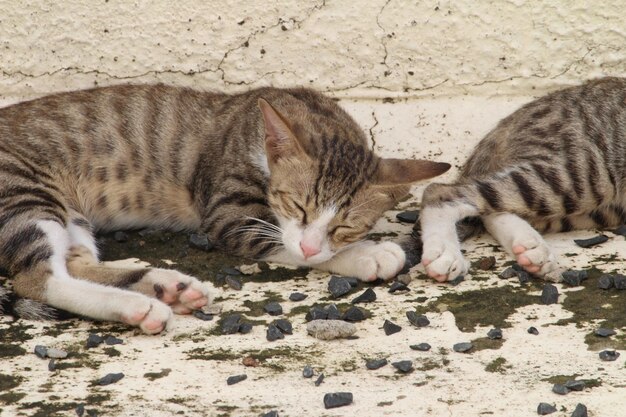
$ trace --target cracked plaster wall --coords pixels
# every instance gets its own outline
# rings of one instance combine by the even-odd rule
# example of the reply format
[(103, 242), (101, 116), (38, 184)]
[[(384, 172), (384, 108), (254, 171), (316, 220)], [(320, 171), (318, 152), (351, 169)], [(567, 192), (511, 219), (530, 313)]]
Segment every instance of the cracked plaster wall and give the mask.
[(462, 0), (448, 1), (366, 0), (205, 1), (195, 0), (180, 1), (110, 0), (20, 1), (0, 0), (0, 101), (27, 98), (50, 92), (123, 82), (165, 82), (231, 91), (260, 85), (307, 85), (348, 98), (475, 94), (527, 94), (603, 75), (623, 75), (626, 71), (626, 17), (623, 0), (587, 1)]

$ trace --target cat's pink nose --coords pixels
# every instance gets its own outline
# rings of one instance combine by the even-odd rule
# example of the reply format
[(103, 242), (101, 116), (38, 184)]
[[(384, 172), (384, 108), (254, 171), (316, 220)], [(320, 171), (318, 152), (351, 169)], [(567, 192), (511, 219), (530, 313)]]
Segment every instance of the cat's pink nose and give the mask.
[(302, 251), (305, 258), (306, 259), (320, 253), (321, 249), (319, 246), (310, 246), (302, 242), (300, 242), (300, 246)]

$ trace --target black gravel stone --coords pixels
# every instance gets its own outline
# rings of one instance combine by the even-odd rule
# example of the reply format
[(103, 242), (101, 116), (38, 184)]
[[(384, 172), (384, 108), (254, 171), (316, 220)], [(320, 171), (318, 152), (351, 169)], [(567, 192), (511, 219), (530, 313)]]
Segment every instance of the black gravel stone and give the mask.
[(431, 345), (427, 343), (419, 343), (421, 344), (412, 345), (408, 346), (413, 350), (420, 351), (428, 351), (431, 349)]
[(353, 401), (353, 394), (349, 392), (337, 392), (335, 393), (329, 393), (325, 394), (323, 399), (324, 403), (325, 409), (335, 408), (350, 405)]
[(541, 402), (538, 406), (537, 409), (537, 413), (540, 415), (545, 415), (553, 413), (557, 411), (556, 407), (553, 405), (546, 403)]
[(603, 337), (609, 337), (615, 335), (616, 333), (613, 329), (603, 328), (597, 328), (594, 333), (596, 336)]
[(278, 411), (274, 410), (273, 410), (261, 415), (261, 417), (279, 417)]
[(499, 274), (499, 277), (503, 279), (509, 279), (517, 276), (517, 271), (511, 267), (509, 267), (507, 268)]
[(76, 413), (78, 417), (82, 417), (84, 415), (85, 409), (85, 405), (81, 403), (75, 409), (75, 413)]
[(588, 417), (588, 412), (587, 408), (584, 404), (578, 403), (575, 409), (571, 415), (571, 417)]
[(402, 330), (401, 326), (397, 325), (389, 320), (385, 320), (384, 325), (383, 323), (383, 328), (387, 336), (394, 334)]
[(585, 387), (586, 386), (585, 381), (579, 380), (569, 380), (564, 384), (567, 389), (574, 391), (582, 391)]
[(114, 233), (113, 237), (116, 242), (120, 243), (127, 242), (129, 239), (129, 235), (123, 231), (118, 231)]
[(580, 286), (582, 282), (588, 278), (588, 273), (584, 270), (568, 270), (570, 271), (565, 271), (560, 275), (565, 283), (571, 286)]
[(388, 291), (390, 293), (394, 293), (400, 291), (406, 291), (410, 290), (409, 287), (405, 284), (399, 281), (394, 281), (391, 285)]
[(207, 235), (203, 234), (191, 234), (189, 237), (189, 244), (191, 247), (205, 251), (208, 251), (212, 249), (214, 245), (210, 242)]
[(88, 416), (91, 417), (98, 417), (98, 413), (97, 410), (93, 409), (87, 409), (86, 411)]
[(231, 376), (227, 378), (227, 385), (233, 385), (237, 383), (241, 382), (247, 379), (247, 375), (245, 374), (240, 374), (242, 375), (237, 375)]
[(609, 238), (605, 235), (599, 235), (592, 238), (586, 239), (577, 239), (573, 241), (579, 246), (584, 248), (588, 248), (606, 242)]
[(290, 294), (289, 299), (290, 301), (297, 302), (301, 301), (307, 298), (309, 296), (307, 295), (299, 292), (295, 292)]
[(560, 384), (554, 384), (553, 388), (552, 389), (553, 392), (560, 395), (564, 395), (568, 394), (570, 390), (564, 385)]
[(546, 283), (543, 288), (541, 298), (542, 303), (547, 305), (554, 304), (558, 302), (558, 297), (559, 295), (558, 290), (553, 284)]
[(306, 315), (305, 318), (306, 321), (319, 320), (324, 320), (328, 318), (328, 313), (321, 307), (315, 306), (317, 307), (312, 307)]
[(303, 369), (302, 374), (304, 378), (310, 378), (314, 375), (314, 371), (312, 367), (308, 365), (306, 365)]
[(453, 345), (453, 349), (454, 351), (462, 353), (467, 352), (473, 348), (473, 347), (472, 343), (468, 342), (462, 342)]
[(372, 288), (368, 288), (361, 294), (355, 298), (351, 301), (353, 304), (362, 303), (366, 303), (375, 301), (377, 297), (375, 292)]
[(452, 286), (456, 286), (458, 285), (465, 280), (464, 276), (462, 275), (460, 275), (455, 278), (451, 280), (448, 281), (448, 284)]
[(338, 298), (350, 292), (352, 288), (348, 280), (342, 277), (332, 276), (328, 283), (328, 290), (334, 298)]
[(324, 373), (320, 374), (314, 383), (314, 384), (316, 387), (321, 385), (321, 384), (324, 380)]
[(358, 278), (354, 277), (344, 277), (350, 284), (353, 288), (354, 287), (358, 286), (359, 280)]
[(530, 281), (532, 279), (531, 278), (530, 274), (526, 271), (517, 271), (517, 276), (520, 284), (524, 284)]
[(282, 314), (283, 312), (282, 306), (277, 302), (270, 302), (264, 306), (264, 311), (270, 315), (275, 316)]
[(241, 281), (231, 276), (226, 276), (225, 281), (226, 284), (231, 288), (238, 291), (241, 290), (243, 285)]
[(241, 324), (241, 315), (237, 314), (233, 314), (225, 317), (222, 322), (221, 331), (222, 329), (222, 334), (234, 334), (238, 332)]
[(340, 319), (341, 315), (341, 314), (336, 305), (335, 304), (331, 304), (324, 308), (325, 312), (326, 311), (328, 320), (336, 320)]
[(221, 272), (225, 273), (225, 274), (234, 276), (238, 276), (242, 275), (241, 271), (240, 271), (237, 269), (230, 267), (223, 267), (222, 269), (221, 267)]
[(242, 334), (246, 334), (250, 332), (252, 330), (253, 326), (252, 324), (247, 322), (242, 322), (239, 327), (238, 332)]
[(208, 321), (212, 320), (214, 316), (212, 314), (204, 313), (203, 311), (199, 310), (194, 310), (192, 313), (193, 316), (199, 319), (204, 321)]
[(602, 289), (607, 290), (613, 287), (614, 285), (614, 279), (612, 275), (606, 274), (601, 276), (598, 280), (598, 288)]
[(599, 353), (599, 355), (600, 359), (604, 361), (615, 361), (620, 355), (620, 353), (614, 350), (605, 350)]
[(401, 222), (414, 224), (417, 220), (419, 217), (419, 210), (407, 210), (409, 211), (404, 211), (396, 214), (396, 219)]
[(345, 321), (352, 322), (358, 322), (366, 319), (366, 317), (363, 311), (357, 307), (356, 306), (352, 306), (342, 315), (341, 319)]
[(378, 359), (370, 360), (366, 362), (366, 368), (370, 370), (375, 370), (380, 368), (388, 364), (388, 363), (387, 359), (382, 358), (384, 359)]
[(267, 340), (270, 341), (274, 341), (280, 339), (284, 339), (284, 334), (280, 331), (278, 327), (273, 324), (270, 324), (267, 329), (266, 336)]
[(123, 344), (123, 340), (110, 335), (109, 335), (104, 339), (104, 343), (107, 345), (114, 345)]
[(618, 274), (614, 276), (614, 287), (618, 290), (625, 290), (626, 288), (626, 276), (619, 274)]
[(538, 329), (536, 327), (530, 326), (527, 331), (529, 334), (538, 335), (539, 333)]
[(103, 343), (103, 339), (101, 336), (92, 333), (91, 335), (90, 333), (86, 342), (86, 347), (87, 349), (94, 348), (98, 346)]
[(492, 328), (487, 334), (487, 336), (488, 338), (493, 340), (498, 339), (502, 339), (503, 336), (502, 331), (500, 328)]
[(406, 313), (406, 317), (407, 317), (410, 323), (417, 327), (424, 327), (429, 325), (430, 323), (429, 319), (424, 315), (420, 315), (418, 314), (414, 311), (407, 311)]
[(412, 371), (413, 369), (413, 365), (412, 361), (408, 360), (402, 360), (404, 361), (393, 362), (392, 365), (394, 367), (399, 371), (403, 373), (408, 373)]
[(56, 366), (55, 359), (51, 359), (48, 364), (48, 369), (51, 373), (52, 372), (56, 369)]
[(34, 349), (34, 353), (37, 354), (35, 355), (42, 359), (46, 358), (47, 354), (47, 347), (40, 345), (36, 345)]
[(98, 385), (107, 385), (115, 383), (122, 379), (125, 375), (122, 373), (109, 373), (97, 381)]
[(288, 320), (284, 319), (278, 319), (273, 323), (282, 333), (291, 335), (293, 331), (292, 325)]

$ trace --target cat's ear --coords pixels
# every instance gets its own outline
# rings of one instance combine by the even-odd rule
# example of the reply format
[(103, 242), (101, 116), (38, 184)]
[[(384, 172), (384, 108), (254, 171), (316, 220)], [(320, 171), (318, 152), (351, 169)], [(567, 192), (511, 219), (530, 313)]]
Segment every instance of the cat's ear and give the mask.
[(268, 162), (273, 163), (282, 158), (299, 155), (304, 153), (295, 135), (292, 131), (286, 119), (264, 99), (260, 98), (257, 102), (262, 114), (265, 128), (265, 146)]
[(449, 170), (451, 164), (424, 160), (396, 159), (381, 159), (376, 173), (373, 178), (373, 182), (377, 185), (389, 186), (396, 185), (407, 185), (418, 181), (435, 177), (444, 173)]

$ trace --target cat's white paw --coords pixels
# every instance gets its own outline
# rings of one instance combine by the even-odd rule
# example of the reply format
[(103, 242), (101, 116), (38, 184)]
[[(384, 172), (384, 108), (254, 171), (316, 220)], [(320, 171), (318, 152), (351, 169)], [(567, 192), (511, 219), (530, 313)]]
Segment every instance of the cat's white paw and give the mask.
[(367, 241), (358, 244), (337, 255), (324, 265), (320, 265), (322, 268), (338, 274), (355, 277), (363, 281), (375, 281), (378, 277), (386, 280), (395, 277), (400, 270), (404, 267), (406, 257), (404, 252), (400, 246), (392, 242), (384, 242), (378, 243)]
[(147, 334), (156, 334), (166, 329), (172, 316), (172, 309), (161, 301), (138, 295), (129, 302), (124, 304), (121, 315), (121, 321), (127, 324), (140, 327), (143, 332)]
[(459, 276), (467, 273), (470, 264), (465, 260), (461, 252), (459, 243), (456, 241), (449, 240), (437, 235), (431, 235), (428, 239), (424, 239), (423, 246), (422, 263), (428, 275), (438, 281), (441, 282), (454, 279)]
[(524, 235), (518, 236), (514, 238), (511, 250), (516, 257), (517, 263), (530, 273), (539, 276), (546, 277), (547, 279), (554, 280), (550, 278), (555, 274), (551, 274), (559, 269), (556, 258), (545, 241), (536, 231), (529, 229), (529, 232)]
[(170, 305), (173, 311), (178, 314), (188, 314), (192, 311), (206, 306), (211, 302), (209, 288), (208, 284), (201, 282), (197, 279), (174, 270), (160, 269), (154, 268), (142, 278), (142, 285), (145, 289), (147, 283), (151, 289), (154, 296), (164, 303)]

